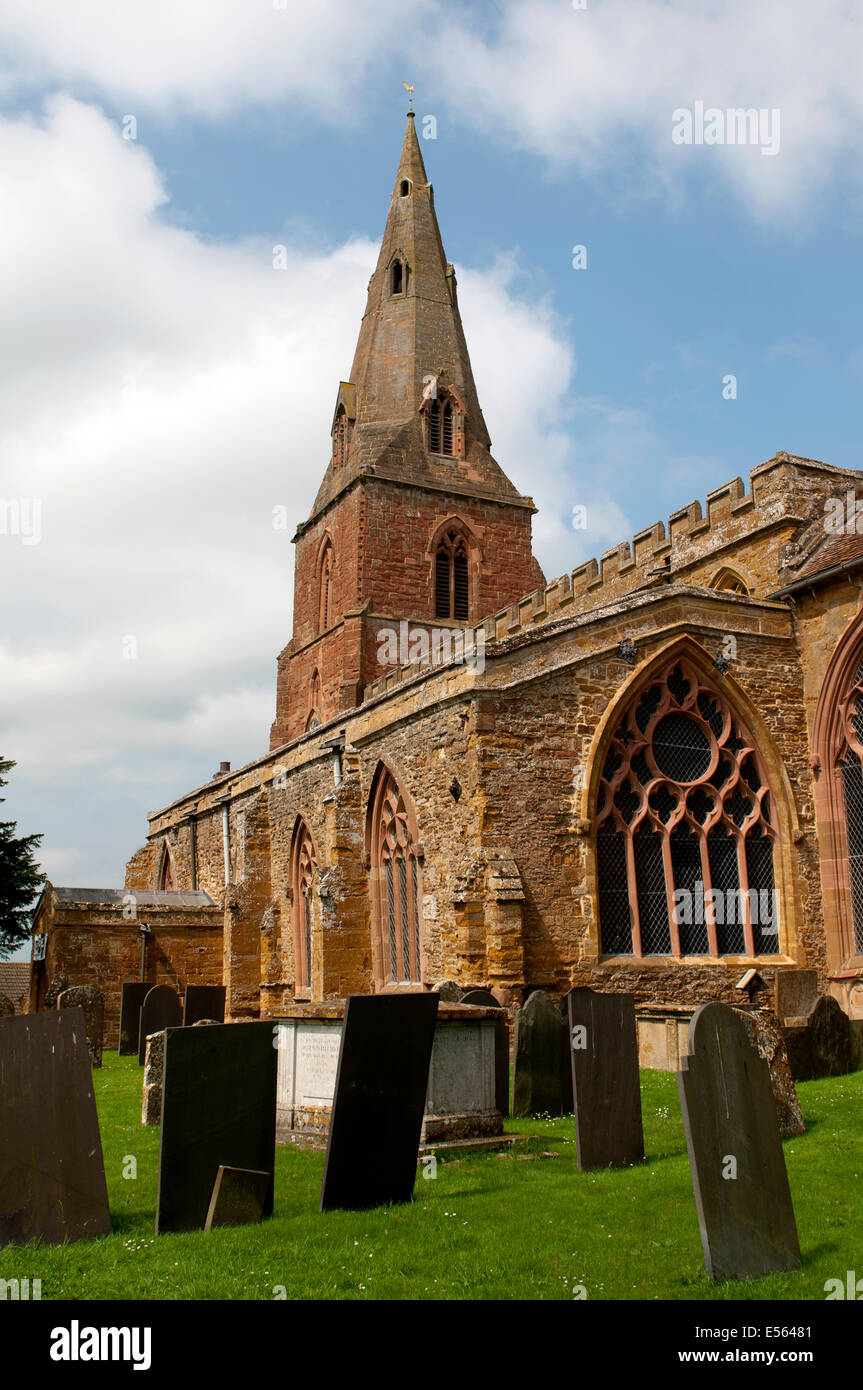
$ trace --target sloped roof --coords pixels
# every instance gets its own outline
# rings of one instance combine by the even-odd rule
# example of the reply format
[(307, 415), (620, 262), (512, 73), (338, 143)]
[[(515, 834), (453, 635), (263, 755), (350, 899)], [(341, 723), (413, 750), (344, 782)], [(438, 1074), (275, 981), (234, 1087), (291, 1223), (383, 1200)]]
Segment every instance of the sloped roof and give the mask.
[(30, 980), (31, 966), (29, 961), (0, 961), (0, 994), (5, 995), (13, 1004), (18, 1005), (21, 999), (29, 988)]
[(54, 887), (53, 891), (61, 905), (122, 905), (132, 893), (138, 906), (196, 907), (216, 906), (215, 901), (204, 890), (175, 892), (165, 891), (144, 891), (125, 889)]
[(863, 534), (852, 531), (829, 537), (807, 560), (795, 576), (794, 582), (816, 576), (831, 569), (849, 564), (863, 557)]

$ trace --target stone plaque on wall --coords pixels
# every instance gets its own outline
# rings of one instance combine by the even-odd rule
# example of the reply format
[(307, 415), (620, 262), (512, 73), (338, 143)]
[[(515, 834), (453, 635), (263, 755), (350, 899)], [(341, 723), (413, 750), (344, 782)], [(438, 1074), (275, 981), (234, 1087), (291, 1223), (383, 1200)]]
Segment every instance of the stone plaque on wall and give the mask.
[(388, 1203), (407, 1202), (412, 1198), (438, 1006), (436, 993), (347, 997), (335, 1092), (331, 1114), (320, 1208), (364, 1209)]
[(111, 1230), (104, 1166), (83, 1011), (76, 1008), (0, 1019), (0, 1246), (39, 1240), (51, 1245), (109, 1234)]

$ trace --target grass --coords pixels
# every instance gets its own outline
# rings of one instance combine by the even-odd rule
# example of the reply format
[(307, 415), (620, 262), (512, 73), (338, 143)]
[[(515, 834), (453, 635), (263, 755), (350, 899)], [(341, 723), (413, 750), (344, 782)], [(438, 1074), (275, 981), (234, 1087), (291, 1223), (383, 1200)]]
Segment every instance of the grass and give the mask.
[[(0, 1250), (0, 1278), (41, 1278), (43, 1299), (270, 1300), (281, 1285), (289, 1299), (571, 1299), (574, 1285), (584, 1285), (588, 1300), (824, 1299), (824, 1282), (863, 1265), (863, 1137), (860, 1125), (863, 1073), (801, 1084), (798, 1089), (808, 1133), (784, 1144), (803, 1257), (802, 1271), (713, 1286), (705, 1275), (675, 1078), (662, 1072), (642, 1071), (642, 1100), (647, 1161), (633, 1169), (584, 1173), (577, 1169), (572, 1119), (507, 1121), (508, 1130), (529, 1135), (529, 1143), (504, 1156), (481, 1154), (439, 1163), (435, 1180), (418, 1176), (413, 1204), (359, 1213), (317, 1211), (324, 1155), (277, 1146), (275, 1216), (260, 1226), (154, 1237), (159, 1131), (140, 1127), (141, 1072), (133, 1059), (106, 1052), (104, 1069), (95, 1076), (113, 1228), (112, 1237), (55, 1247), (30, 1246)], [(123, 1178), (128, 1155), (136, 1160), (137, 1178)]]

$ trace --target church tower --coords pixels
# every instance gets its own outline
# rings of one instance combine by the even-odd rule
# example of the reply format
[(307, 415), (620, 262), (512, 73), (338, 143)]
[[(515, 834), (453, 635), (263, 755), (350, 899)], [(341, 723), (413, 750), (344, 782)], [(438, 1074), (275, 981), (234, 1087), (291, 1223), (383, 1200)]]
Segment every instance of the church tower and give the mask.
[(349, 381), (340, 383), (332, 424), (332, 455), (309, 517), (295, 531), (294, 634), (278, 658), (277, 708), (269, 745), (274, 749), (362, 702), (364, 687), (383, 673), (381, 634), (406, 620), (427, 630), (470, 626), (545, 583), (531, 549), (532, 499), (520, 495), (493, 458), (473, 376), (458, 307), (453, 266), (446, 261), (413, 117), (410, 113), (377, 265), (371, 282)]

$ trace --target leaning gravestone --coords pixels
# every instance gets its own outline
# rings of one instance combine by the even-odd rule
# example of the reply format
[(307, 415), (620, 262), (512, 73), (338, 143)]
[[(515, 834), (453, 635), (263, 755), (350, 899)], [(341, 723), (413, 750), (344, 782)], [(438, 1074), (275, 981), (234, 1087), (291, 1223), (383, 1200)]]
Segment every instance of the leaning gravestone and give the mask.
[(834, 997), (823, 994), (806, 1021), (797, 1026), (786, 1027), (784, 1031), (791, 1071), (795, 1081), (815, 1079), (845, 1074), (853, 1070), (853, 1055), (850, 1020)]
[[(509, 1116), (509, 1080), (510, 1060), (509, 1029), (505, 1018), (495, 1019), (495, 1108), (504, 1116)], [(475, 1006), (501, 1008), (500, 1002), (489, 990), (480, 988), (466, 991), (461, 996), (461, 1003)]]
[(182, 1018), (181, 1004), (176, 991), (165, 985), (156, 985), (147, 993), (142, 1006), (139, 1030), (138, 1055), (138, 1064), (144, 1066), (146, 1051), (146, 1040), (149, 1035), (169, 1028), (181, 1026)]
[(154, 986), (154, 982), (131, 981), (122, 983), (121, 989), (120, 1024), (119, 1030), (118, 1055), (132, 1055), (137, 1053), (139, 1044), (141, 1007), (147, 994)]
[(220, 1164), (204, 1227), (207, 1231), (219, 1227), (258, 1223), (263, 1219), (265, 1203), (272, 1184), (272, 1174), (268, 1172), (227, 1167)]
[(751, 1044), (756, 1047), (760, 1055), (768, 1064), (780, 1135), (782, 1138), (802, 1135), (806, 1131), (793, 1079), (783, 1033), (773, 1013), (767, 1009), (759, 1009), (752, 1012), (737, 1011), (747, 1028)]
[(273, 1208), (277, 1054), (271, 1022), (248, 1023), (169, 1029), (165, 1041), (156, 1233), (203, 1228), (220, 1166), (268, 1172), (269, 1183), (262, 1214), (269, 1217)]
[(567, 1028), (559, 1010), (543, 990), (532, 992), (523, 1008), (517, 1013), (515, 1025), (515, 1051), (512, 1113), (516, 1116), (545, 1115), (558, 1116), (572, 1112), (572, 1084), (567, 1042)]
[(111, 1234), (106, 1182), (83, 1012), (77, 1008), (0, 1019), (0, 1245), (22, 1244), (35, 1239), (51, 1244)]
[(91, 1065), (98, 1068), (102, 1066), (103, 1035), (104, 1029), (104, 997), (100, 991), (90, 986), (79, 986), (66, 989), (58, 996), (57, 1009), (80, 1008), (84, 1011), (88, 1047)]
[(334, 1095), (330, 1119), (320, 1209), (362, 1209), (412, 1200), (439, 999), (435, 993), (383, 996), (347, 996)]
[(226, 987), (222, 985), (192, 985), (185, 988), (183, 1011), (183, 1026), (192, 1026), (200, 1021), (214, 1020), (220, 1023), (224, 1022)]
[(706, 1268), (711, 1279), (742, 1279), (801, 1266), (799, 1244), (767, 1064), (750, 1044), (742, 1018), (729, 1006), (713, 1003), (698, 1008), (689, 1027), (690, 1056), (683, 1057), (678, 1084)]
[(573, 1089), (573, 1102), (578, 1164), (581, 1169), (631, 1166), (644, 1160), (644, 1151), (634, 997), (629, 995), (597, 992), (582, 986), (570, 990), (567, 996), (569, 1035)]
[(0, 993), (0, 1018), (14, 1016), (16, 1012), (14, 1005), (4, 994)]

